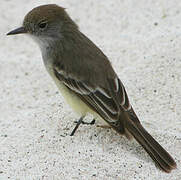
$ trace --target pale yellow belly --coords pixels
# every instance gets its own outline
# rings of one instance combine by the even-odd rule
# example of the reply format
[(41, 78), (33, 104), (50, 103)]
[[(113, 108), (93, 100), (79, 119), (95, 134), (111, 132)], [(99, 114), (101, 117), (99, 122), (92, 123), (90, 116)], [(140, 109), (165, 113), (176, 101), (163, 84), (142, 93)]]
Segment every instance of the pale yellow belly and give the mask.
[(77, 113), (82, 117), (82, 116), (86, 116), (88, 114), (92, 114), (96, 120), (101, 120), (100, 122), (104, 124), (105, 122), (100, 116), (86, 105), (76, 94), (72, 93), (73, 92), (69, 90), (62, 82), (57, 79), (53, 72), (49, 69), (47, 69), (52, 78), (60, 91), (60, 92), (64, 98), (65, 100), (73, 110)]
[(57, 86), (65, 100), (73, 110), (81, 116), (87, 116), (85, 115), (89, 113), (96, 117), (98, 116), (97, 113), (96, 113), (89, 108), (77, 95), (73, 93), (62, 83), (57, 79), (54, 78), (54, 80)]

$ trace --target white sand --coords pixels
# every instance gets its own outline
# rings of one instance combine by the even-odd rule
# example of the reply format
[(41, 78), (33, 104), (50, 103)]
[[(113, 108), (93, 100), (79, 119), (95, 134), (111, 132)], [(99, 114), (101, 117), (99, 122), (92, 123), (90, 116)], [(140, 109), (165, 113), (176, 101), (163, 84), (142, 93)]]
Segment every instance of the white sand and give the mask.
[[(101, 0), (43, 0), (39, 1), (35, 0), (1, 0), (0, 9), (0, 96), (0, 180), (68, 180), (73, 179), (80, 180), (134, 180), (181, 180), (181, 58), (181, 0), (175, 0), (149, 0)], [(133, 106), (143, 124), (146, 128), (175, 159), (179, 168), (167, 174), (157, 169), (149, 156), (135, 141), (129, 141), (125, 138), (121, 137), (112, 130), (103, 129), (95, 126), (81, 126), (73, 137), (68, 136), (75, 125), (73, 121), (79, 119), (63, 101), (62, 97), (43, 66), (40, 51), (33, 41), (24, 35), (5, 37), (7, 32), (21, 25), (24, 15), (35, 6), (48, 3), (56, 3), (65, 7), (69, 13), (78, 24), (83, 32), (99, 46), (110, 59), (126, 88)], [(90, 121), (92, 117), (87, 117), (85, 121)]]

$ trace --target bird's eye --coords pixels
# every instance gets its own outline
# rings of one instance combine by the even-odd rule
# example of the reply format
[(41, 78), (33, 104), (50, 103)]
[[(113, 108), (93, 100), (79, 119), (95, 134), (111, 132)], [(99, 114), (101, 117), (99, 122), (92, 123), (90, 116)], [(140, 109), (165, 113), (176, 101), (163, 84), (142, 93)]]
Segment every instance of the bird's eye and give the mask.
[(46, 28), (47, 24), (47, 22), (40, 22), (38, 25), (40, 29), (42, 29)]

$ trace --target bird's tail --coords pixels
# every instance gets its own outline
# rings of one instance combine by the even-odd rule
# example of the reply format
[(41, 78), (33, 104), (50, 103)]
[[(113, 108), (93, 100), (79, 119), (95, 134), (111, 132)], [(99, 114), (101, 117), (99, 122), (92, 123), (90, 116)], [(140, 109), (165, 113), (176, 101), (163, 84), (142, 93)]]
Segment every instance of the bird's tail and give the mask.
[[(146, 151), (154, 161), (159, 167), (159, 168), (168, 173), (173, 169), (177, 168), (176, 167), (176, 163), (172, 157), (169, 154), (154, 138), (145, 130), (137, 118), (136, 120), (129, 116), (129, 117), (127, 116), (124, 126), (126, 131), (128, 131), (128, 134), (131, 134), (137, 141)], [(133, 117), (136, 118), (138, 117)]]

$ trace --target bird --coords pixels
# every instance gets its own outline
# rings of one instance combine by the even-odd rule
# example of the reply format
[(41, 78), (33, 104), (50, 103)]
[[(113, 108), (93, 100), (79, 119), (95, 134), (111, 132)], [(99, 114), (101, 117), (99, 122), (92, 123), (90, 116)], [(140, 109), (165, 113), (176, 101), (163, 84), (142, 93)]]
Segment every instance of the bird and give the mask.
[[(48, 72), (56, 84), (61, 93), (67, 102), (81, 117), (71, 135), (73, 135), (78, 127), (83, 121), (84, 117), (89, 113), (93, 115), (97, 119), (103, 120), (120, 135), (124, 135), (129, 139), (135, 138), (137, 142), (141, 145), (160, 169), (168, 173), (177, 167), (176, 162), (171, 156), (148, 132), (142, 125), (131, 105), (126, 91), (124, 86), (120, 79), (114, 70), (108, 58), (93, 42), (80, 31), (78, 26), (67, 13), (65, 8), (62, 7), (55, 4), (47, 4), (33, 8), (25, 17), (22, 26), (14, 30), (10, 31), (7, 35), (24, 34), (28, 34), (39, 46), (41, 51), (44, 64)], [(95, 120), (91, 122), (93, 124)]]

